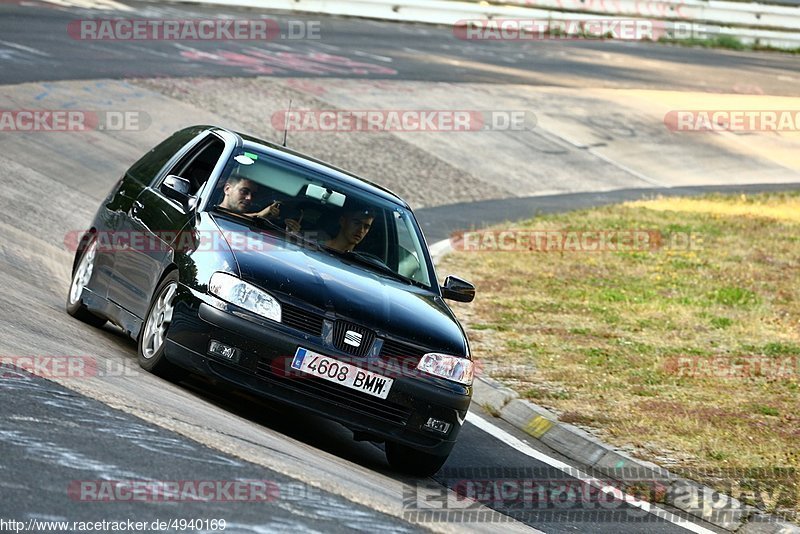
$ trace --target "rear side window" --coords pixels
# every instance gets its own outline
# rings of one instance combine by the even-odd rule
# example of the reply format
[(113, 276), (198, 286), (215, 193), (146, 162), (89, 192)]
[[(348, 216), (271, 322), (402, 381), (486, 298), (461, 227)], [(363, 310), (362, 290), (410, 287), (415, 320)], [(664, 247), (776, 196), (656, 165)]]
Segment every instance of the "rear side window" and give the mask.
[(207, 180), (215, 167), (221, 156), (225, 146), (223, 141), (212, 134), (202, 141), (187, 154), (180, 159), (170, 170), (168, 174), (172, 174), (182, 177), (190, 182), (190, 194), (194, 195)]
[(139, 160), (128, 170), (127, 174), (144, 184), (149, 184), (177, 151), (207, 128), (202, 127), (192, 127), (177, 132), (151, 150)]

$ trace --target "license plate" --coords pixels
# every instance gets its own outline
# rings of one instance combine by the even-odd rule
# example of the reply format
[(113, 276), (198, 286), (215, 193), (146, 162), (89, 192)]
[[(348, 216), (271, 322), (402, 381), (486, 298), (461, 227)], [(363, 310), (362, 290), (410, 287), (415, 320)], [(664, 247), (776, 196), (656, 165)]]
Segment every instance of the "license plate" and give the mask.
[(309, 350), (304, 348), (298, 348), (291, 365), (292, 368), (341, 385), (386, 400), (393, 383), (393, 379), (360, 368), (355, 366)]

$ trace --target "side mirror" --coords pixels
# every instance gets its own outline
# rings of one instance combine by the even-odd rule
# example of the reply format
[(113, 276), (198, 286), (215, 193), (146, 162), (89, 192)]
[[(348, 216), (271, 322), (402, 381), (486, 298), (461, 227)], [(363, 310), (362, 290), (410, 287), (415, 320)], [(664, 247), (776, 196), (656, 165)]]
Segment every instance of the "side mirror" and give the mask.
[(160, 189), (167, 197), (172, 199), (191, 209), (194, 199), (190, 194), (191, 187), (190, 183), (187, 179), (174, 175), (168, 175), (162, 183)]
[(475, 286), (464, 280), (454, 276), (448, 276), (445, 280), (444, 285), (440, 287), (444, 298), (460, 302), (470, 302), (474, 300), (475, 294)]

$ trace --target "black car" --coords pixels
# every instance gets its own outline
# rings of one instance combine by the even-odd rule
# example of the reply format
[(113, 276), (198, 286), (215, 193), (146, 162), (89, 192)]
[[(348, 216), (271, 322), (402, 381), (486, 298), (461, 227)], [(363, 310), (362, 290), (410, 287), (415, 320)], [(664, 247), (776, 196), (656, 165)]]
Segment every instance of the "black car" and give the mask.
[(208, 376), (342, 423), (353, 431), (355, 438), (384, 442), (388, 462), (396, 469), (419, 475), (432, 474), (443, 465), (464, 422), (472, 395), (473, 365), (465, 332), (442, 298), (468, 302), (474, 298), (474, 286), (453, 276), (439, 286), (426, 243), (409, 205), (392, 193), (354, 175), (278, 145), (216, 127), (196, 126), (178, 131), (137, 161), (113, 188), (77, 245), (66, 311), (95, 326), (111, 321), (137, 340), (140, 366), (161, 376), (176, 378), (189, 372)]

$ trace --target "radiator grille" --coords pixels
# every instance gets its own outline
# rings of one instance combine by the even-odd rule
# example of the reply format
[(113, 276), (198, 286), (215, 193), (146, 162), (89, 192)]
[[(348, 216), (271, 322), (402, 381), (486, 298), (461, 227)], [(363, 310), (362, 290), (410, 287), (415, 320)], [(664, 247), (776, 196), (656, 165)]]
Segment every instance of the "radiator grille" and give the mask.
[(349, 354), (360, 357), (366, 356), (371, 348), (375, 338), (374, 332), (364, 327), (345, 321), (336, 321), (334, 325), (333, 334), (333, 343), (336, 348)]
[(315, 336), (321, 336), (322, 332), (324, 317), (320, 314), (307, 311), (303, 309), (286, 303), (282, 303), (282, 323), (296, 329)]

